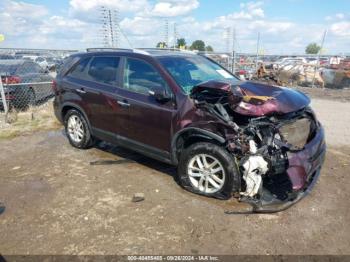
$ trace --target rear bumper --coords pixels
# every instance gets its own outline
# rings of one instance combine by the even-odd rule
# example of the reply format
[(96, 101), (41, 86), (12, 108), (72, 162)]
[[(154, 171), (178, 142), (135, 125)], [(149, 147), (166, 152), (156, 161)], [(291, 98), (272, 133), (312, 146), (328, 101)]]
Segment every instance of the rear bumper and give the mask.
[(252, 212), (259, 213), (272, 213), (282, 211), (290, 207), (308, 195), (314, 187), (320, 175), (322, 166), (325, 159), (326, 149), (324, 129), (320, 126), (314, 138), (305, 146), (304, 150), (288, 154), (289, 164), (289, 168), (287, 169), (287, 173), (291, 182), (293, 189), (286, 200), (282, 201), (274, 197), (271, 193), (264, 189), (260, 200), (255, 202), (249, 202), (253, 208)]
[(57, 119), (62, 123), (63, 123), (62, 114), (61, 108), (57, 100), (57, 97), (55, 97), (55, 99), (53, 101), (53, 105), (54, 113)]

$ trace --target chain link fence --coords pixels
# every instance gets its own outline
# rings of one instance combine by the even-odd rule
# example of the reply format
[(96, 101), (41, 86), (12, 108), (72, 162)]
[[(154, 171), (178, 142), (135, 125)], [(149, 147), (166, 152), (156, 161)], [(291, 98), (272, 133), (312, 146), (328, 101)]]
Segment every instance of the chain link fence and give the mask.
[(322, 88), (334, 88), (339, 89), (346, 88), (350, 88), (350, 57), (342, 56), (323, 56), (319, 57), (310, 55), (300, 55), (282, 56), (274, 55), (258, 56), (254, 54), (207, 52), (204, 55), (214, 60), (236, 75), (243, 80), (253, 80), (286, 86), (298, 86)]
[(77, 50), (32, 49), (14, 48), (0, 48), (0, 129), (9, 127), (9, 125), (19, 125), (18, 118), (25, 117), (30, 120), (35, 120), (36, 115), (44, 113), (46, 117), (52, 109), (52, 102), (54, 95), (52, 85), (56, 75), (56, 72), (62, 63), (64, 58), (73, 53), (77, 52)]
[(33, 118), (35, 113), (43, 108), (48, 106), (54, 95), (52, 88), (52, 84), (55, 76), (55, 71), (50, 71), (47, 66), (43, 66), (29, 59), (4, 59), (0, 61), (0, 128), (16, 121), (17, 115), (22, 112), (30, 113)]

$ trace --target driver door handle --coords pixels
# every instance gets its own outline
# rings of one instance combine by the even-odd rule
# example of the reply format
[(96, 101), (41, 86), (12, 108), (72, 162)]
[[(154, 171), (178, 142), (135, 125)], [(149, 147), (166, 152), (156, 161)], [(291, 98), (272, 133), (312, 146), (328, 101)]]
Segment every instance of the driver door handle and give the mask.
[(126, 100), (122, 101), (120, 101), (118, 100), (117, 102), (120, 106), (125, 107), (129, 107), (130, 105)]
[(75, 90), (79, 93), (85, 94), (87, 92), (83, 89), (85, 88), (79, 88), (81, 89), (77, 89)]

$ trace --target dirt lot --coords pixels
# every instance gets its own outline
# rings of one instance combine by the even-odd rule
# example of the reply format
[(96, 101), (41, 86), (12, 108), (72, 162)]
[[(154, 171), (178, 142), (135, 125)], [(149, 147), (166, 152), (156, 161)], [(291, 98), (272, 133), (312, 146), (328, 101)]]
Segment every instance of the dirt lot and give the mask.
[[(314, 190), (309, 196), (293, 207), (280, 213), (264, 215), (228, 215), (223, 212), (232, 209), (238, 204), (234, 201), (221, 201), (198, 196), (182, 190), (172, 179), (175, 169), (132, 152), (101, 143), (99, 147), (84, 151), (76, 150), (69, 145), (61, 129), (54, 131), (47, 131), (0, 141), (0, 200), (6, 204), (7, 209), (0, 217), (0, 252), (4, 254), (350, 254), (350, 190), (350, 180), (348, 176), (350, 172), (350, 103), (315, 99), (313, 105), (320, 119), (326, 127), (328, 148), (326, 162), (319, 181)], [(130, 202), (132, 197), (137, 192), (145, 193), (145, 201), (137, 203)]]
[(350, 88), (337, 89), (321, 88), (300, 87), (299, 87), (297, 89), (301, 91), (314, 98), (327, 99), (329, 99), (344, 102), (350, 102)]

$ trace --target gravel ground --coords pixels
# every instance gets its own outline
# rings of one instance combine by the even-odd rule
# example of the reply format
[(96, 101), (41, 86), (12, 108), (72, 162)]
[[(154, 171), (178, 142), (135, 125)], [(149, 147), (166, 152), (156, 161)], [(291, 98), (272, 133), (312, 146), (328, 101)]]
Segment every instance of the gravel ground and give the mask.
[(350, 102), (342, 102), (330, 100), (324, 100), (316, 98), (312, 100), (311, 105), (315, 112), (317, 116), (323, 124), (326, 131), (326, 140), (328, 145), (333, 146), (350, 146)]
[[(174, 168), (129, 151), (102, 144), (90, 150), (78, 150), (71, 147), (64, 136), (62, 130), (37, 133), (8, 140), (0, 141), (0, 162), (2, 167), (0, 171), (0, 200), (6, 204), (7, 209), (0, 217), (0, 251), (4, 254), (252, 254), (350, 254), (350, 209), (349, 198), (350, 146), (349, 142), (350, 116), (350, 103), (317, 99), (312, 101), (316, 112), (326, 129), (328, 148), (326, 160), (320, 179), (312, 193), (298, 204), (287, 210), (276, 214), (227, 215), (223, 212), (240, 206), (235, 200), (223, 201), (201, 197), (182, 190), (173, 180)], [(142, 193), (146, 196), (144, 201), (136, 203), (130, 202), (135, 193)]]

